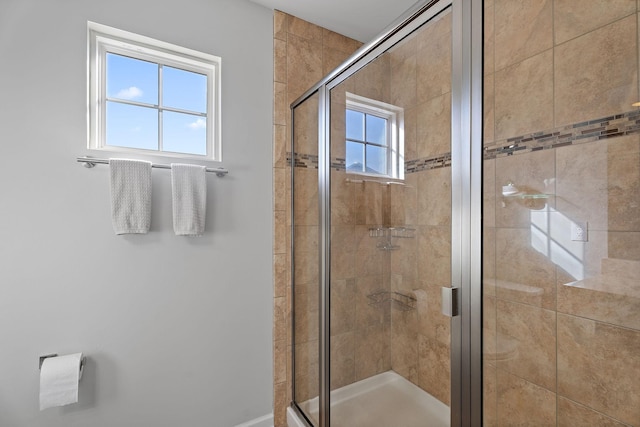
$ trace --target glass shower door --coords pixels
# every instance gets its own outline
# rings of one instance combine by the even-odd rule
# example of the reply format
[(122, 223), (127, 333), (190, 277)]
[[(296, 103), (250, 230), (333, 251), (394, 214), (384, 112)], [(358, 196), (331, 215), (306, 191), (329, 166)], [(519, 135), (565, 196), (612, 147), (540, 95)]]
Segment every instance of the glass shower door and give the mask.
[(306, 417), (317, 423), (319, 407), (319, 308), (320, 282), (318, 261), (320, 256), (319, 241), (318, 166), (318, 94), (315, 93), (293, 109), (293, 132), (291, 156), (293, 181), (292, 229), (293, 228), (292, 276), (293, 366), (294, 374), (293, 397)]
[(454, 426), (479, 424), (480, 414), (480, 291), (479, 275), (480, 247), (480, 211), (474, 184), (479, 185), (480, 142), (473, 127), (480, 117), (478, 102), (480, 91), (476, 47), (470, 48), (481, 26), (477, 1), (443, 1), (417, 3), (393, 29), (358, 53), (354, 59), (324, 79), (293, 105), (292, 163), (293, 287), (293, 406), (309, 425), (323, 427)]
[(451, 8), (447, 8), (429, 19), (359, 70), (332, 86), (329, 93), (330, 123), (330, 349), (331, 427), (450, 426), (451, 372), (451, 318), (441, 313), (441, 287), (451, 287), (451, 229), (452, 225), (451, 182), (452, 29)]

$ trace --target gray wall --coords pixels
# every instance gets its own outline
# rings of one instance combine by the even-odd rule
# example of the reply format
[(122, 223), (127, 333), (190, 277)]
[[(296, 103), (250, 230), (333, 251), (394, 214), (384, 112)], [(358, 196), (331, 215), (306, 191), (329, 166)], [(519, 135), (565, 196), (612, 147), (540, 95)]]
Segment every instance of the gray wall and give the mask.
[[(272, 12), (249, 2), (234, 0), (186, 0), (163, 2), (151, 0), (0, 0), (0, 323), (0, 423), (1, 427), (231, 426), (271, 412), (272, 400), (271, 148), (272, 90)], [(222, 81), (223, 164), (231, 173), (223, 179), (208, 176), (209, 195), (206, 235), (200, 238), (176, 237), (172, 230), (169, 171), (154, 169), (152, 231), (146, 236), (115, 236), (111, 228), (107, 165), (85, 170), (74, 158), (86, 153), (86, 23), (87, 19), (223, 57)], [(38, 356), (49, 352), (70, 353), (81, 351), (89, 356), (78, 404), (38, 412)]]

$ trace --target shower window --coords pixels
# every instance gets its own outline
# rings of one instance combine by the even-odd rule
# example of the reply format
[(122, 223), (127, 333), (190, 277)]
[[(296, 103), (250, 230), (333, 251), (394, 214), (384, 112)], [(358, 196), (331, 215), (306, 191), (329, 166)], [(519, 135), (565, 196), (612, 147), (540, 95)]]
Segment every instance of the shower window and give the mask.
[(347, 93), (346, 98), (345, 124), (346, 128), (346, 172), (403, 179), (403, 143), (402, 139), (403, 113), (402, 108), (369, 98)]
[(97, 24), (89, 23), (90, 66), (89, 70), (90, 92), (90, 149), (130, 152), (178, 157), (186, 157), (220, 161), (219, 78), (220, 58)]

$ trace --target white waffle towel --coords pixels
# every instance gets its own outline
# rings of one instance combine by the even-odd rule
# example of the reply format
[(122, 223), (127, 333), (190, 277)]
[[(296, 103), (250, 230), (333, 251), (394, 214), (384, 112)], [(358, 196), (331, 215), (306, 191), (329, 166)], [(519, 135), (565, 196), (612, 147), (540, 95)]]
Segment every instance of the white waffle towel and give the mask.
[(110, 177), (112, 220), (114, 230), (117, 235), (126, 234), (144, 234), (149, 231), (151, 219), (151, 162), (122, 159), (110, 159)]
[(190, 236), (198, 236), (203, 234), (205, 227), (206, 205), (206, 168), (203, 166), (183, 164), (171, 164), (172, 186), (173, 216), (173, 221), (174, 231), (176, 235)]

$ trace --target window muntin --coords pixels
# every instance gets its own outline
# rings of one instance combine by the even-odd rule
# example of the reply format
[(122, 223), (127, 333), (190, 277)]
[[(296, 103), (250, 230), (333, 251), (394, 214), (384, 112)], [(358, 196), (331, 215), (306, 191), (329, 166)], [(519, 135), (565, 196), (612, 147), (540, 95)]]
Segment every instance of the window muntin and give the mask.
[(356, 172), (361, 172), (384, 175), (388, 175), (387, 164), (387, 151), (389, 144), (389, 136), (387, 131), (388, 125), (388, 119), (356, 110), (346, 109), (346, 123), (347, 145), (349, 148), (347, 152), (346, 162), (348, 170)]
[(346, 172), (402, 179), (404, 175), (403, 136), (403, 112), (402, 108), (349, 93), (347, 93), (347, 101), (345, 114), (346, 154)]
[[(168, 66), (158, 63), (140, 60), (113, 53), (106, 52), (106, 130), (104, 144), (113, 147), (117, 146), (186, 154), (206, 155), (207, 93), (207, 75)], [(125, 110), (129, 113), (124, 117), (109, 113), (114, 110), (121, 111)], [(149, 141), (152, 132), (156, 141)], [(138, 137), (142, 138), (144, 142), (137, 142)]]
[(144, 153), (163, 156), (221, 161), (220, 134), (220, 104), (219, 93), (220, 58), (97, 24), (89, 22), (90, 52), (89, 83), (90, 102), (89, 115), (89, 149)]

